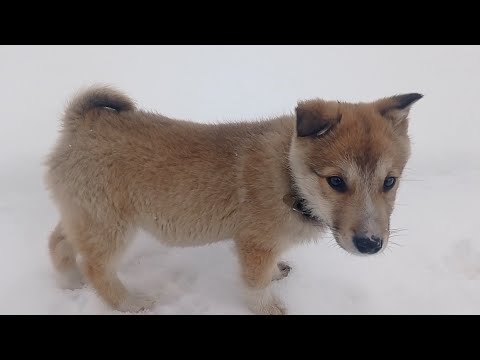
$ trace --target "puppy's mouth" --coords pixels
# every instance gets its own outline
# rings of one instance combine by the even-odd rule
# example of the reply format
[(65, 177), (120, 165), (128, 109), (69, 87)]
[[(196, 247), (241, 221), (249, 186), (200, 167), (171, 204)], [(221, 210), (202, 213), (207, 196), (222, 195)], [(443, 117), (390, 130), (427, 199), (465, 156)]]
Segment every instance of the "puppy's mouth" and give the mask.
[(337, 230), (333, 227), (329, 225), (328, 226), (328, 227), (334, 238), (336, 243), (341, 249), (350, 254), (354, 255), (358, 255), (357, 250), (356, 252), (354, 248), (352, 243), (352, 246), (348, 246), (348, 242), (343, 241), (343, 237), (340, 234), (338, 230)]

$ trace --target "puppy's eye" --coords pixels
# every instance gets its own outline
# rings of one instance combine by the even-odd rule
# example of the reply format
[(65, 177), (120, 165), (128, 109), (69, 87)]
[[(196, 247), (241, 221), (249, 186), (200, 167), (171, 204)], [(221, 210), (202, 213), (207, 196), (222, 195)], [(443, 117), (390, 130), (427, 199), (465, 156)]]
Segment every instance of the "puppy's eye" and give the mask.
[(346, 184), (344, 180), (341, 177), (335, 176), (331, 177), (328, 177), (327, 180), (328, 184), (335, 190), (339, 192), (345, 192), (346, 190)]
[(384, 190), (384, 191), (388, 191), (392, 189), (394, 186), (396, 182), (396, 178), (394, 177), (388, 177), (386, 178), (385, 178), (383, 186)]

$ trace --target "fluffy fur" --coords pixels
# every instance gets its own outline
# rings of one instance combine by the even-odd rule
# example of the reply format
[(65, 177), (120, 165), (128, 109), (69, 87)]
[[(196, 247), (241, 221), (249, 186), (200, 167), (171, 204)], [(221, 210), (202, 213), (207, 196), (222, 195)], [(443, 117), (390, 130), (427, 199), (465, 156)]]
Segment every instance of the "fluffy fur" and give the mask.
[[(299, 103), (295, 115), (288, 115), (263, 121), (220, 124), (203, 124), (173, 119), (139, 110), (131, 99), (113, 88), (96, 86), (76, 95), (67, 107), (59, 140), (48, 159), (46, 182), (60, 213), (60, 220), (50, 238), (50, 253), (54, 267), (70, 287), (79, 286), (84, 275), (104, 301), (116, 309), (133, 312), (151, 307), (155, 300), (139, 294), (130, 294), (116, 275), (116, 264), (132, 238), (136, 229), (145, 229), (164, 243), (173, 246), (198, 246), (229, 239), (235, 242), (250, 309), (256, 314), (285, 314), (285, 308), (270, 290), (270, 283), (287, 275), (291, 268), (278, 261), (282, 253), (294, 244), (317, 237), (322, 230), (331, 228), (340, 246), (350, 252), (357, 253), (351, 237), (360, 233), (381, 236), (386, 244), (396, 188), (387, 193), (381, 191), (385, 176), (400, 177), (409, 155), (409, 142), (407, 134), (407, 117), (409, 106), (421, 96), (412, 94), (383, 99), (373, 103), (353, 104), (313, 100)], [(313, 223), (284, 203), (285, 194), (295, 194), (304, 198), (309, 210), (324, 224)], [(347, 180), (348, 191), (340, 194), (331, 188), (325, 179), (330, 176), (341, 176)]]

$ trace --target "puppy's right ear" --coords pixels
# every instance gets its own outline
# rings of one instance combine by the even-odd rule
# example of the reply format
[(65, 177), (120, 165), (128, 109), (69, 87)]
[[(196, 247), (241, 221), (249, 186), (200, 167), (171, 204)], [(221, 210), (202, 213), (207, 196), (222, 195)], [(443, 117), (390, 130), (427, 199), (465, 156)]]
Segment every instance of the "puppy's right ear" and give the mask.
[(325, 134), (335, 126), (341, 119), (341, 114), (339, 114), (337, 107), (332, 107), (332, 105), (321, 100), (313, 100), (315, 101), (300, 102), (296, 108), (296, 131), (298, 137), (319, 137)]

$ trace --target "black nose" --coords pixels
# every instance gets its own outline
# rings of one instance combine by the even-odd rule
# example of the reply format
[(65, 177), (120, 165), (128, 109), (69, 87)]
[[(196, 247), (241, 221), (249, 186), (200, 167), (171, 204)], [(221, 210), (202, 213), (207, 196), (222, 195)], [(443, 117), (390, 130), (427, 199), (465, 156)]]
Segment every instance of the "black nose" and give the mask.
[(374, 254), (378, 252), (382, 247), (383, 243), (382, 239), (374, 236), (370, 237), (358, 236), (354, 236), (353, 238), (353, 242), (356, 247), (360, 253), (367, 254)]

